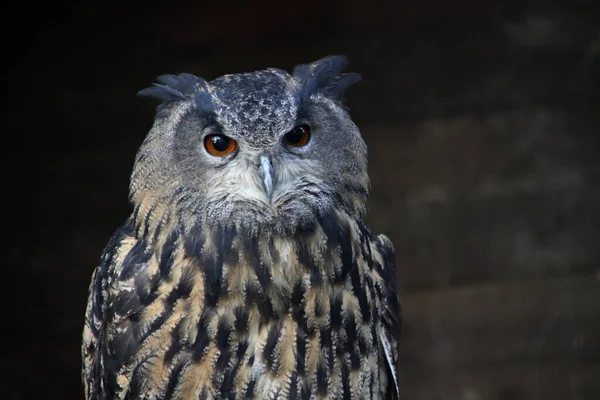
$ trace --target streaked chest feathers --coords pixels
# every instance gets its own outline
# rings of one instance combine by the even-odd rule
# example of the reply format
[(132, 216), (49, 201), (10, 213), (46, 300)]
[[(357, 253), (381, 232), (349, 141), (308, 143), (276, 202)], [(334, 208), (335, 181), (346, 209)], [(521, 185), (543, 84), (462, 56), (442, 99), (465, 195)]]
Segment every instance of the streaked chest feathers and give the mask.
[(113, 244), (112, 259), (104, 261), (122, 269), (109, 274), (119, 278), (106, 283), (105, 292), (116, 303), (108, 305), (114, 314), (105, 332), (107, 357), (120, 365), (113, 378), (108, 377), (103, 384), (112, 387), (116, 398), (178, 399), (217, 398), (378, 398), (380, 389), (380, 363), (385, 363), (378, 351), (380, 299), (386, 285), (381, 278), (384, 261), (372, 244), (371, 235), (365, 226), (340, 212), (320, 218), (319, 223), (291, 237), (268, 234), (245, 234), (232, 228), (195, 227), (186, 232), (168, 224), (146, 234), (152, 241), (135, 239), (125, 226), (122, 230), (122, 237)]

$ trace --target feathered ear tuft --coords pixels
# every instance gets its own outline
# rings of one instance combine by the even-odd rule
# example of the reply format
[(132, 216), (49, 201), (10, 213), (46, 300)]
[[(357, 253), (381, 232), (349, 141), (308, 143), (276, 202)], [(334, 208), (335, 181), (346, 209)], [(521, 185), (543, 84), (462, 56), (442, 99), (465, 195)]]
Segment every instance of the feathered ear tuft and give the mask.
[(362, 79), (360, 75), (356, 73), (341, 73), (343, 69), (347, 66), (349, 60), (344, 56), (329, 56), (307, 65), (299, 65), (294, 68), (294, 77), (300, 82), (299, 96), (304, 98), (316, 93), (320, 93), (333, 98), (340, 98), (348, 87)]
[(206, 92), (207, 88), (207, 84), (205, 80), (188, 73), (182, 73), (177, 75), (160, 75), (156, 80), (160, 83), (154, 83), (153, 86), (139, 91), (137, 95), (152, 97), (161, 100), (163, 104), (188, 98), (195, 94), (200, 103), (207, 103), (207, 95), (210, 99), (210, 95)]
[(182, 100), (186, 98), (182, 93), (168, 86), (156, 83), (153, 83), (153, 87), (150, 87), (142, 90), (137, 93), (140, 96), (148, 97), (152, 97), (160, 100), (166, 103), (178, 100)]

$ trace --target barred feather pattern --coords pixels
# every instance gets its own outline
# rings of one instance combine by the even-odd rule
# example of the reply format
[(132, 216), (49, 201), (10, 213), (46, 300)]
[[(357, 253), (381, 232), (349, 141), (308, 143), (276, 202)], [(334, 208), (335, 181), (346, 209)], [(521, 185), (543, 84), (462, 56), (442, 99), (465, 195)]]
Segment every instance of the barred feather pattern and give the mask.
[(384, 235), (374, 237), (364, 223), (341, 211), (333, 211), (292, 236), (267, 231), (255, 233), (240, 231), (234, 227), (208, 226), (199, 222), (192, 224), (167, 213), (140, 213), (133, 216), (116, 232), (106, 248), (92, 279), (84, 329), (83, 354), (83, 377), (87, 399), (364, 399), (397, 398), (396, 365), (400, 315), (395, 283), (395, 261), (391, 242)]

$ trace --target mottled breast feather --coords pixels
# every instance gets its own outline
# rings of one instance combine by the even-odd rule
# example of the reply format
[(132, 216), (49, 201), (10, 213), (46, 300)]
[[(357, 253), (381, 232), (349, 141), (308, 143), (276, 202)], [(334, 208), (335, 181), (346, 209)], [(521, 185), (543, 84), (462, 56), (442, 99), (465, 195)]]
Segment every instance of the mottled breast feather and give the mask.
[(92, 280), (84, 330), (83, 371), (87, 399), (357, 399), (397, 398), (396, 368), (400, 313), (396, 290), (394, 253), (390, 241), (384, 236), (374, 237), (363, 223), (342, 212), (333, 212), (318, 218), (318, 222), (293, 236), (280, 236), (266, 232), (254, 236), (234, 228), (196, 225), (188, 229), (176, 218), (164, 218), (152, 229), (141, 229), (142, 217), (131, 219), (116, 232), (106, 249)]

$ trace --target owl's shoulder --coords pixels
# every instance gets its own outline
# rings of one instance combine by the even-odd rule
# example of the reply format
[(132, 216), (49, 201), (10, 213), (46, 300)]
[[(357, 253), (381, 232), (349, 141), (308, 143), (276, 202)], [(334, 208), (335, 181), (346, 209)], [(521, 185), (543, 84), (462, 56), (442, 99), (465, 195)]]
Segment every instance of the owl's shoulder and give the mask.
[(384, 233), (376, 236), (370, 235), (373, 269), (377, 287), (376, 293), (379, 299), (380, 311), (380, 319), (377, 324), (378, 338), (380, 345), (379, 352), (385, 357), (384, 368), (388, 373), (385, 387), (381, 387), (387, 398), (395, 399), (399, 397), (397, 374), (398, 351), (401, 329), (401, 307), (399, 299), (396, 272), (396, 257), (392, 241)]
[(84, 326), (82, 351), (83, 361), (83, 379), (86, 386), (86, 395), (88, 399), (112, 395), (118, 389), (117, 381), (120, 367), (137, 349), (139, 342), (136, 337), (134, 326), (137, 322), (138, 316), (145, 306), (156, 294), (156, 284), (152, 286), (152, 277), (148, 270), (152, 255), (144, 240), (139, 240), (136, 236), (133, 223), (129, 220), (118, 228), (103, 251), (99, 265), (94, 270), (90, 286)]

